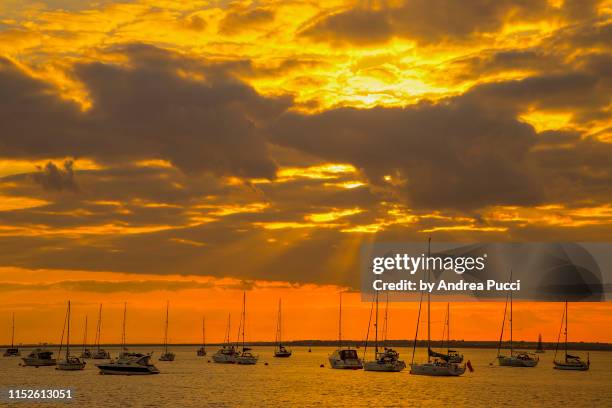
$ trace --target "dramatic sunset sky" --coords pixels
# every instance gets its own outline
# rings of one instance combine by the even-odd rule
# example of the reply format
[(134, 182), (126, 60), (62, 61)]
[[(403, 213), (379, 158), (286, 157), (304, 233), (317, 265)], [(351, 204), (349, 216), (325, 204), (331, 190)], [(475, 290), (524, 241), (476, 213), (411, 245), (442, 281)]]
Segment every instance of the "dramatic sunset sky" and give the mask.
[[(99, 302), (105, 304), (103, 342), (119, 342), (121, 307), (128, 301), (128, 342), (161, 341), (165, 300), (171, 301), (171, 342), (199, 342), (201, 316), (206, 313), (208, 341), (222, 340), (228, 312), (237, 323), (243, 289), (248, 290), (250, 339), (273, 340), (278, 297), (284, 303), (286, 339), (336, 337), (338, 292), (345, 289), (345, 337), (363, 339), (370, 305), (360, 302), (358, 262), (360, 244), (375, 241), (517, 241), (610, 241), (612, 233), (612, 1), (526, 0), (253, 1), (36, 1), (4, 0), (0, 2), (0, 344), (9, 341), (10, 315), (17, 314), (17, 342), (59, 341), (66, 300), (72, 299), (77, 333), (87, 313), (93, 328)], [(497, 339), (504, 304), (471, 302), (453, 305), (452, 337), (465, 339)], [(555, 303), (518, 303), (514, 338), (555, 340), (563, 306)], [(612, 303), (572, 304), (570, 340), (612, 342)], [(393, 304), (389, 337), (406, 338), (413, 336), (416, 303)], [(441, 335), (444, 305), (436, 304), (433, 317)]]

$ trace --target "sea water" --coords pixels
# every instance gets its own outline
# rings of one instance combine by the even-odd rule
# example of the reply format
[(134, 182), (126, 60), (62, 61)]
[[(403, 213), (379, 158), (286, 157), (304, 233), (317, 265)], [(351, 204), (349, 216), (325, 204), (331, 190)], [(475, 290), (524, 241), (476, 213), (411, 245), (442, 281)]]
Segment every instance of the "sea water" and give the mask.
[[(43, 403), (18, 402), (7, 405), (18, 407), (183, 407), (318, 407), (323, 406), (346, 407), (434, 407), (453, 406), (485, 407), (504, 406), (527, 407), (612, 407), (612, 352), (590, 352), (591, 368), (588, 372), (557, 371), (552, 369), (553, 351), (539, 354), (540, 362), (536, 368), (514, 368), (497, 366), (495, 349), (459, 349), (472, 364), (474, 372), (467, 371), (463, 376), (446, 378), (409, 375), (409, 367), (401, 373), (372, 372), (330, 369), (327, 357), (333, 351), (333, 347), (313, 347), (310, 354), (307, 347), (293, 347), (293, 355), (289, 358), (273, 358), (273, 347), (254, 347), (254, 353), (259, 355), (259, 362), (254, 367), (211, 363), (215, 347), (207, 347), (208, 356), (196, 357), (197, 346), (175, 346), (170, 349), (176, 353), (175, 362), (161, 362), (157, 360), (162, 352), (160, 347), (133, 347), (131, 351), (147, 352), (154, 351), (153, 363), (162, 371), (160, 375), (138, 376), (122, 376), (100, 375), (95, 364), (105, 360), (88, 360), (85, 370), (78, 372), (57, 371), (52, 367), (19, 367), (20, 358), (0, 358), (0, 390), (5, 394), (9, 387), (26, 388), (71, 388), (74, 398), (72, 402)], [(410, 365), (412, 349), (398, 348), (401, 359)], [(426, 359), (426, 350), (418, 348), (415, 363)], [(109, 348), (113, 356), (117, 356), (118, 348)], [(0, 407), (8, 402), (3, 394)], [(586, 357), (586, 351), (575, 352)], [(22, 355), (26, 355), (28, 349), (22, 349)], [(371, 350), (366, 359), (372, 359)]]

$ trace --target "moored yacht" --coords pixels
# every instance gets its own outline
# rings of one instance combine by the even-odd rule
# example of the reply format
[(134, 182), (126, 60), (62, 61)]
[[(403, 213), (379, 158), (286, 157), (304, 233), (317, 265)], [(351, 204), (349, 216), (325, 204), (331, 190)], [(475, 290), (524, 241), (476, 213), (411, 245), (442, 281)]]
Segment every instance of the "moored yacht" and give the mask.
[(152, 353), (145, 354), (128, 352), (125, 346), (126, 342), (126, 316), (127, 304), (124, 302), (124, 309), (122, 329), (121, 348), (122, 351), (118, 358), (107, 363), (96, 364), (100, 371), (100, 374), (113, 375), (142, 375), (159, 374), (160, 372), (151, 362)]
[[(421, 307), (423, 299), (423, 292), (421, 292), (421, 296), (419, 304), (419, 313), (417, 319), (416, 332), (413, 347), (412, 361), (410, 367), (410, 374), (415, 375), (438, 376), (460, 376), (464, 374), (466, 369), (466, 365), (461, 365), (450, 361), (450, 353), (445, 354), (436, 352), (431, 349), (431, 306), (430, 293), (428, 290), (427, 295), (427, 347), (428, 355), (427, 362), (421, 363), (414, 363), (420, 318)], [(428, 241), (428, 251), (427, 256), (430, 257), (431, 251), (431, 237)], [(426, 270), (428, 283), (430, 280), (431, 270)], [(431, 357), (434, 357), (433, 362)]]
[(258, 356), (253, 354), (250, 350), (252, 349), (245, 346), (245, 337), (246, 315), (246, 292), (243, 292), (243, 308), (241, 320), (241, 325), (242, 349), (239, 353), (235, 358), (236, 364), (243, 365), (255, 365), (258, 360)]
[[(532, 353), (522, 351), (518, 352), (514, 351), (513, 342), (513, 299), (512, 292), (511, 290), (506, 299), (506, 303), (502, 325), (500, 340), (498, 347), (498, 353), (497, 358), (499, 366), (512, 367), (534, 367), (539, 363), (539, 358)], [(509, 330), (510, 338), (509, 343), (510, 349), (510, 353), (506, 355), (501, 354), (501, 350), (506, 316), (506, 311), (508, 304), (508, 298), (510, 303), (509, 324), (510, 328)], [(510, 272), (510, 283), (512, 280), (512, 269)]]
[(224, 339), (224, 343), (221, 349), (220, 349), (214, 354), (212, 358), (215, 363), (228, 364), (232, 364), (236, 363), (236, 359), (238, 352), (234, 344), (230, 344), (231, 317), (231, 313), (228, 318), (225, 336)]
[(358, 356), (357, 350), (354, 349), (349, 346), (342, 346), (342, 334), (341, 330), (342, 326), (342, 293), (340, 293), (339, 310), (339, 325), (338, 348), (329, 355), (328, 360), (332, 369), (351, 369), (355, 370), (363, 368), (363, 362)]
[(21, 356), (21, 354), (18, 348), (14, 346), (15, 321), (15, 316), (13, 312), (12, 317), (12, 329), (11, 342), (11, 346), (4, 351), (3, 356), (6, 357), (16, 357)]
[[(83, 370), (86, 364), (86, 362), (82, 360), (78, 357), (70, 355), (70, 331), (71, 309), (71, 304), (69, 300), (68, 302), (65, 322), (66, 336), (65, 358), (58, 361), (57, 362), (56, 370), (73, 371)], [(61, 353), (62, 341), (60, 343), (60, 355)], [(63, 332), (62, 334), (62, 339), (63, 341)]]
[(580, 357), (568, 354), (568, 303), (566, 300), (565, 305), (564, 315), (563, 317), (565, 329), (564, 330), (565, 341), (564, 360), (560, 361), (557, 361), (557, 354), (559, 347), (559, 339), (558, 339), (554, 357), (553, 362), (553, 368), (559, 370), (587, 371), (590, 367), (590, 358), (587, 353), (587, 360), (583, 361)]
[(30, 352), (27, 356), (22, 358), (23, 362), (22, 366), (32, 366), (36, 367), (43, 366), (52, 366), (56, 365), (56, 360), (53, 356), (53, 352), (45, 348), (36, 348)]
[(87, 347), (87, 338), (88, 322), (88, 318), (89, 317), (85, 316), (84, 335), (83, 343), (83, 347), (80, 358), (88, 358), (86, 359), (92, 358), (92, 354), (91, 350)]
[[(383, 351), (379, 351), (378, 336), (378, 295), (379, 295), (377, 290), (375, 297), (376, 307), (376, 314), (374, 326), (375, 328), (375, 345), (374, 360), (370, 361), (366, 361), (363, 365), (364, 371), (395, 372), (399, 372), (406, 368), (406, 365), (404, 361), (399, 360), (399, 353), (391, 348), (384, 347)], [(387, 300), (387, 305), (385, 311), (385, 323), (383, 332), (387, 331), (388, 297)]]
[(274, 357), (282, 358), (286, 358), (292, 356), (292, 351), (286, 348), (282, 343), (282, 322), (281, 303), (281, 299), (279, 299), (279, 303), (277, 323), (277, 328), (276, 332)]
[(201, 357), (206, 356), (205, 337), (205, 317), (203, 317), (202, 320), (202, 345), (197, 351), (197, 356)]
[(168, 334), (169, 312), (169, 302), (167, 302), (166, 315), (165, 327), (164, 348), (164, 353), (160, 356), (159, 360), (162, 361), (174, 361), (175, 357), (174, 353), (169, 351), (168, 348)]
[(142, 375), (159, 374), (160, 371), (150, 362), (151, 358), (151, 354), (133, 354), (129, 356), (122, 357), (107, 363), (96, 364), (100, 371), (100, 374), (111, 375)]
[(92, 352), (91, 358), (96, 359), (110, 359), (110, 353), (107, 351), (101, 348), (100, 344), (101, 340), (102, 313), (102, 304), (100, 304), (96, 333), (95, 342), (96, 350)]

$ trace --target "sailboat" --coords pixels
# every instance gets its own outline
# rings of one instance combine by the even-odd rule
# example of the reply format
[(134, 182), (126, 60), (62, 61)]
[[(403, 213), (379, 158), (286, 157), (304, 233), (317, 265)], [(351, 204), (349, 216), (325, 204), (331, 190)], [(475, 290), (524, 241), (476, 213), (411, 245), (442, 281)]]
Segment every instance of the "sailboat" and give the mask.
[(292, 356), (292, 351), (286, 348), (282, 343), (282, 320), (281, 303), (281, 299), (279, 299), (278, 312), (277, 325), (276, 336), (275, 341), (276, 345), (274, 353), (274, 357), (284, 358)]
[(236, 363), (242, 365), (252, 365), (256, 364), (258, 360), (258, 356), (251, 353), (251, 349), (245, 346), (245, 337), (246, 315), (246, 292), (243, 292), (243, 308), (240, 328), (242, 329), (241, 333), (242, 341), (242, 350), (236, 358)]
[(542, 335), (540, 334), (539, 334), (537, 347), (535, 353), (545, 353), (545, 351), (543, 347), (542, 339)]
[(339, 324), (338, 347), (328, 358), (331, 368), (336, 369), (362, 369), (363, 365), (362, 360), (358, 358), (357, 350), (353, 349), (349, 346), (345, 347), (342, 346), (342, 293), (340, 293), (339, 312)]
[(15, 316), (13, 312), (12, 317), (12, 326), (11, 331), (12, 329), (11, 340), (11, 346), (5, 350), (4, 354), (2, 355), (5, 357), (17, 357), (21, 355), (21, 354), (18, 348), (14, 346), (15, 321)]
[(97, 324), (96, 335), (94, 342), (96, 347), (96, 351), (92, 355), (92, 359), (110, 359), (110, 353), (100, 347), (101, 337), (102, 313), (102, 304), (100, 304)]
[(197, 356), (201, 357), (206, 356), (205, 341), (205, 317), (203, 317), (202, 320), (202, 345), (197, 351)]
[[(418, 332), (420, 320), (421, 309), (423, 298), (423, 292), (421, 292), (421, 296), (419, 304), (419, 311), (417, 319), (415, 339), (413, 346), (413, 350), (410, 374), (416, 375), (439, 376), (460, 376), (464, 374), (466, 367), (457, 363), (451, 362), (448, 355), (436, 352), (431, 349), (431, 321), (430, 292), (427, 290), (427, 339), (428, 359), (426, 363), (414, 363), (414, 358), (418, 336)], [(431, 246), (431, 238), (428, 239), (428, 257), (430, 256)], [(431, 271), (427, 269), (427, 281), (430, 282), (430, 275)], [(432, 356), (435, 359), (432, 361)]]
[(455, 350), (450, 349), (450, 303), (447, 303), (447, 310), (446, 315), (445, 324), (442, 337), (442, 346), (444, 346), (445, 333), (446, 334), (447, 350), (446, 354), (448, 359), (447, 361), (451, 363), (463, 363), (464, 356)]
[(586, 362), (582, 360), (579, 356), (576, 356), (568, 354), (568, 345), (567, 341), (568, 337), (568, 303), (566, 300), (564, 314), (562, 320), (562, 329), (564, 326), (565, 344), (565, 357), (563, 361), (557, 361), (556, 358), (559, 346), (560, 334), (558, 339), (553, 362), (554, 366), (553, 369), (564, 370), (585, 371), (589, 370), (590, 362), (588, 353)]
[(83, 349), (81, 354), (81, 358), (92, 358), (92, 353), (87, 347), (87, 334), (88, 322), (88, 318), (89, 317), (85, 316), (84, 336), (83, 345)]
[(224, 339), (224, 343), (221, 348), (213, 355), (213, 361), (216, 363), (228, 364), (232, 364), (236, 363), (236, 358), (238, 354), (235, 345), (230, 343), (231, 319), (231, 314), (229, 314), (227, 324), (226, 331)]
[[(78, 357), (70, 355), (70, 330), (71, 304), (69, 300), (68, 302), (67, 311), (65, 324), (66, 330), (66, 347), (65, 358), (58, 361), (57, 362), (56, 370), (75, 371), (84, 369), (86, 362), (82, 360)], [(57, 354), (61, 354), (61, 343), (60, 346), (60, 353)]]
[(124, 303), (124, 308), (122, 328), (121, 348), (122, 352), (120, 353), (118, 358), (107, 363), (96, 364), (100, 371), (100, 374), (113, 375), (147, 375), (158, 374), (161, 372), (150, 362), (152, 353), (145, 354), (137, 353), (128, 353), (126, 346), (126, 319), (127, 303)]
[[(374, 325), (375, 329), (375, 345), (374, 360), (365, 362), (363, 366), (365, 371), (397, 372), (399, 372), (406, 368), (406, 365), (404, 361), (399, 360), (399, 353), (391, 348), (384, 347), (383, 351), (379, 351), (378, 336), (378, 325), (379, 309), (378, 301), (379, 295), (377, 290), (375, 297), (376, 306), (375, 321)], [(386, 332), (387, 323), (388, 297), (387, 299), (387, 304), (385, 312), (385, 321), (383, 333)]]
[(165, 324), (164, 347), (164, 353), (160, 356), (159, 361), (174, 361), (176, 355), (172, 352), (168, 351), (168, 337), (169, 315), (169, 301), (167, 301), (166, 316)]
[[(513, 298), (512, 291), (510, 291), (506, 299), (506, 305), (504, 311), (504, 316), (498, 349), (497, 359), (500, 366), (517, 367), (534, 367), (539, 363), (539, 358), (532, 353), (524, 352), (515, 352), (513, 345)], [(502, 345), (508, 299), (510, 300), (510, 312), (509, 316), (510, 334), (510, 356), (501, 355), (501, 347)], [(512, 271), (510, 271), (510, 283), (512, 280)]]

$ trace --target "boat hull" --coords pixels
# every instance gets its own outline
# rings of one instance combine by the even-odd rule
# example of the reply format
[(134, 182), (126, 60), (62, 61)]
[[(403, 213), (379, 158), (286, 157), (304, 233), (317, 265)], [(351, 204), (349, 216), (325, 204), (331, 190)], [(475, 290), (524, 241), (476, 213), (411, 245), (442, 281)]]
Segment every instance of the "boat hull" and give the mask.
[(212, 358), (213, 358), (213, 362), (223, 364), (235, 364), (236, 362), (236, 356), (234, 355), (215, 354)]
[(159, 374), (159, 370), (146, 367), (139, 367), (121, 368), (110, 366), (97, 365), (100, 371), (100, 374), (107, 375), (148, 375)]
[(17, 357), (21, 356), (21, 355), (20, 351), (16, 348), (7, 348), (3, 355), (5, 357)]
[(56, 359), (41, 360), (41, 359), (30, 358), (26, 357), (27, 358), (22, 358), (23, 362), (22, 366), (31, 366), (35, 367), (46, 366), (55, 366), (57, 362)]
[(385, 362), (375, 361), (368, 361), (363, 364), (363, 369), (366, 371), (389, 372), (399, 372), (405, 369), (406, 365), (404, 361)]
[(175, 359), (175, 354), (173, 353), (166, 353), (161, 356), (160, 355), (159, 361), (174, 361)]
[(415, 375), (438, 376), (462, 376), (465, 372), (465, 365), (450, 364), (423, 363), (425, 364), (412, 364), (410, 370), (410, 374)]
[(257, 363), (258, 359), (257, 357), (240, 357), (236, 358), (236, 364), (243, 365), (254, 365)]
[(566, 363), (553, 361), (554, 365), (553, 368), (558, 370), (579, 371), (585, 371), (589, 370), (589, 368), (590, 364), (582, 362), (580, 363)]
[(292, 352), (288, 351), (290, 352), (276, 352), (274, 353), (274, 357), (282, 358), (286, 358), (291, 356), (292, 354)]
[(512, 367), (534, 367), (538, 364), (539, 360), (533, 359), (520, 359), (513, 356), (498, 356), (498, 362), (499, 366)]
[(330, 357), (329, 359), (330, 367), (334, 369), (339, 369), (356, 370), (364, 368), (361, 360), (355, 359), (346, 360), (336, 359)]

